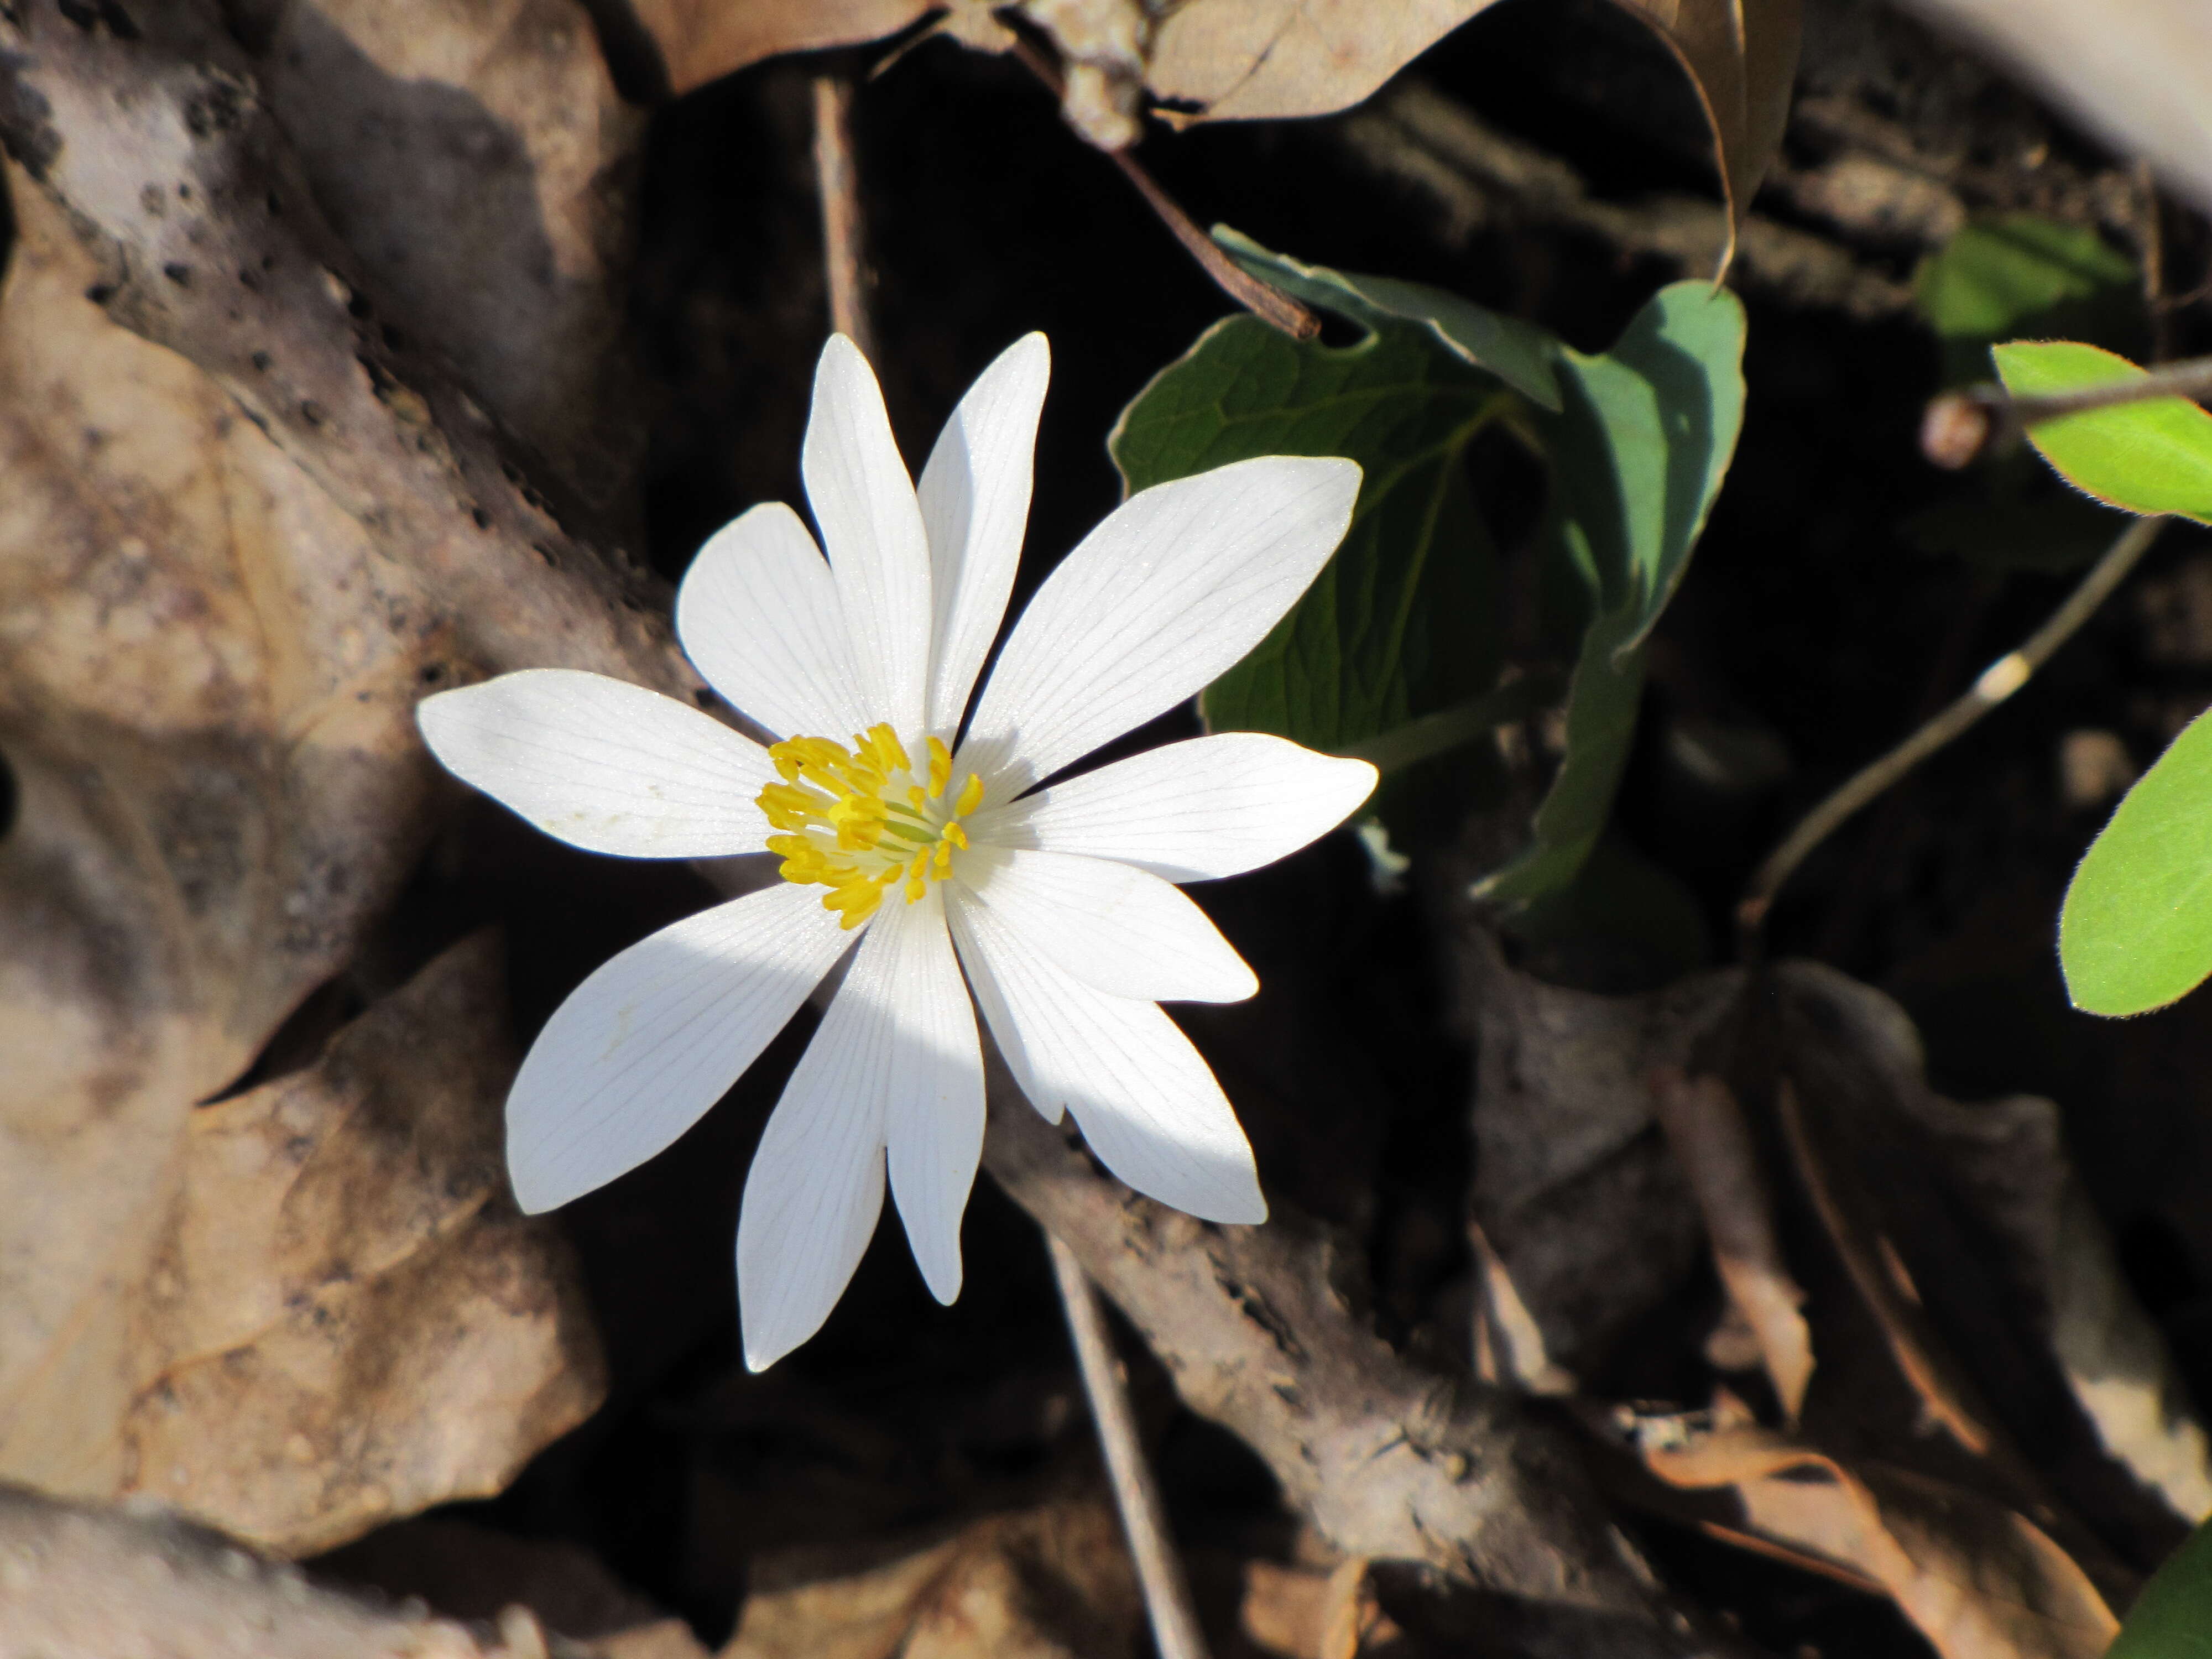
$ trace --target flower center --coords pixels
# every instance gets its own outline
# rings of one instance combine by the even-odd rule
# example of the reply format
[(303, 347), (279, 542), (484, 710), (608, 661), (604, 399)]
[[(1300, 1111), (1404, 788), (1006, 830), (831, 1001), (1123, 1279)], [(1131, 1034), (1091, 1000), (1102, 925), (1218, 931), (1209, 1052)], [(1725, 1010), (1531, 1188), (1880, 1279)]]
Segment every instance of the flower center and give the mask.
[(782, 781), (764, 787), (757, 800), (775, 830), (765, 846), (782, 857), (781, 876), (789, 882), (827, 886), (823, 903), (848, 930), (866, 921), (895, 884), (911, 903), (951, 872), (953, 851), (969, 844), (958, 820), (981, 805), (985, 787), (973, 772), (949, 801), (952, 760), (945, 744), (933, 735), (927, 738), (927, 768), (920, 775), (890, 726), (879, 723), (847, 745), (825, 738), (796, 736), (768, 750)]

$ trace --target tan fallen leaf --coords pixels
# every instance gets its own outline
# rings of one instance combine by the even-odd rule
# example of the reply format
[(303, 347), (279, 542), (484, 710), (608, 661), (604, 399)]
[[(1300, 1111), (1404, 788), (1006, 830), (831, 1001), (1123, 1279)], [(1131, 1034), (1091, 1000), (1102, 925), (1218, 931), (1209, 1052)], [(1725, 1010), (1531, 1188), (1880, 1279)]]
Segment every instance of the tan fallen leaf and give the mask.
[(544, 1659), (545, 1636), (526, 1615), (501, 1620), (497, 1634), (480, 1633), (457, 1623), (370, 1607), (307, 1583), (297, 1569), (262, 1561), (222, 1535), (162, 1516), (58, 1502), (14, 1488), (0, 1487), (0, 1651), (51, 1659), (118, 1659), (125, 1655), (160, 1655), (161, 1659)]
[(314, 1581), (351, 1592), (369, 1592), (391, 1602), (416, 1599), (441, 1617), (475, 1621), (496, 1621), (509, 1607), (525, 1607), (542, 1628), (569, 1645), (559, 1650), (596, 1659), (706, 1659), (706, 1651), (683, 1620), (669, 1616), (621, 1581), (592, 1553), (570, 1540), (519, 1536), (447, 1515), (432, 1515), (390, 1525), (308, 1565)]
[(2118, 1620), (2081, 1567), (2028, 1518), (1966, 1487), (1878, 1463), (1850, 1465), (1772, 1431), (1739, 1425), (1686, 1439), (1667, 1437), (1643, 1454), (1645, 1467), (1671, 1485), (1693, 1489), (1729, 1486), (1741, 1501), (1744, 1526), (1753, 1534), (1826, 1559), (1880, 1583), (1943, 1659), (2099, 1659), (2118, 1630)]
[(132, 1333), (128, 1358), (142, 1381), (121, 1433), (130, 1459), (124, 1490), (152, 1492), (252, 1541), (291, 1554), (317, 1550), (439, 1501), (498, 1492), (531, 1455), (588, 1415), (603, 1392), (595, 1340), (565, 1251), (550, 1225), (513, 1212), (499, 1157), (500, 1103), (517, 1057), (507, 1045), (501, 951), (496, 936), (484, 933), (453, 947), (339, 1032), (313, 1066), (191, 1114), (178, 1196)]
[(1624, 8), (1644, 19), (1668, 45), (1688, 75), (1711, 128), (1729, 219), (1729, 239), (1720, 263), (1723, 272), (1733, 258), (1737, 228), (1749, 211), (1751, 199), (1781, 144), (1796, 71), (1802, 27), (1801, 0), (1617, 0)]
[(1159, 97), (1195, 104), (1201, 119), (1278, 118), (1329, 113), (1360, 101), (1420, 52), (1489, 4), (1491, 0), (1399, 0), (1380, 6), (1369, 0), (1192, 0), (1170, 11), (1153, 35), (1147, 74), (1150, 87)]
[(874, 40), (905, 27), (932, 9), (932, 0), (628, 0), (628, 11), (658, 50), (671, 91), (678, 94), (747, 65), (790, 52), (808, 51)]
[(974, 1522), (950, 1535), (870, 1547), (804, 1548), (755, 1559), (740, 1625), (720, 1659), (1123, 1659), (1136, 1653), (1143, 1613), (1118, 1523), (1103, 1500), (1072, 1500)]
[(1741, 1111), (1724, 1081), (1708, 1073), (1692, 1077), (1677, 1066), (1654, 1066), (1650, 1081), (1655, 1113), (1698, 1200), (1719, 1274), (1733, 1305), (1752, 1331), (1786, 1419), (1796, 1422), (1815, 1365), (1810, 1329), (1802, 1310), (1806, 1293), (1789, 1273), (1775, 1230), (1771, 1198)]
[[(356, 1235), (349, 1203), (302, 1215), (331, 1231), (295, 1239), (274, 1275), (363, 1260), (343, 1317), (318, 1328), (313, 1299), (267, 1323), (266, 1281), (240, 1280), (230, 1306), (196, 1303), (220, 1287), (177, 1279), (175, 1264), (207, 1261), (190, 1182), (210, 1176), (198, 1103), (238, 1079), (289, 1012), (343, 968), (413, 867), (430, 829), (430, 769), (411, 727), (421, 685), (447, 672), (449, 641), (438, 608), (196, 368), (112, 324), (90, 299), (104, 281), (60, 210), (19, 171), (9, 173), (18, 234), (0, 308), (0, 743), (19, 786), (18, 817), (0, 848), (0, 1476), (85, 1497), (153, 1486), (276, 1547), (304, 1547), (497, 1478), (588, 1406), (596, 1383), (564, 1267), (537, 1229), (489, 1220), (398, 1249), (376, 1204), (360, 1218), (386, 1231)], [(386, 1121), (399, 1211), (427, 1202), (456, 1170)], [(483, 1120), (497, 1099), (480, 1066), (459, 1067), (476, 1092), (435, 1097)], [(227, 1438), (249, 1378), (264, 1391), (252, 1440)], [(465, 1403), (433, 1414), (414, 1390), (466, 1382)], [(491, 1180), (480, 1152), (471, 1179), (479, 1203)]]

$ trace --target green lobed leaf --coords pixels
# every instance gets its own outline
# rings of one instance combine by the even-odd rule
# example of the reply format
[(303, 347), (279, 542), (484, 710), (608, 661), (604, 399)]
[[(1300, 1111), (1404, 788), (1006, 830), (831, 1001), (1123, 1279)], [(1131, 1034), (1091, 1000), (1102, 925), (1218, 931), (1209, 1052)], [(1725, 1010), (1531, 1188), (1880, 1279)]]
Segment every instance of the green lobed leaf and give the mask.
[(2085, 1011), (2113, 1017), (2139, 1013), (2173, 1002), (2212, 974), (2212, 714), (2195, 720), (2128, 793), (2077, 868), (2067, 891), (2060, 919), (2060, 959), (2069, 999)]
[[(2142, 514), (2171, 514), (2212, 524), (2212, 414), (2190, 399), (2173, 396), (2093, 409), (2037, 422), (2027, 433), (2031, 442), (2057, 471), (2084, 493), (2112, 506)], [(2095, 346), (2075, 341), (2013, 342), (1991, 351), (2000, 377), (2009, 393), (2021, 398), (2062, 395), (2144, 377), (2147, 372), (2124, 358)]]
[(1663, 288), (1639, 313), (1610, 352), (1594, 357), (1560, 349), (1563, 410), (1541, 423), (1553, 465), (1553, 556), (1577, 577), (1586, 623), (1570, 689), (1563, 764), (1536, 815), (1531, 847), (1477, 887), (1486, 896), (1524, 903), (1567, 886), (1602, 836), (1632, 744), (1644, 681), (1644, 642), (1679, 583), (1732, 458), (1742, 421), (1744, 311), (1734, 295), (1692, 280)]
[(2200, 1527), (2149, 1580), (2137, 1597), (2116, 1638), (2106, 1652), (2106, 1659), (2212, 1659), (2212, 1524)]
[(1490, 689), (1498, 674), (1501, 650), (1498, 562), (1474, 501), (1462, 462), (1474, 437), (1519, 402), (1495, 377), (1437, 349), (1426, 328), (1388, 319), (1350, 348), (1297, 342), (1251, 317), (1234, 317), (1212, 325), (1183, 356), (1163, 369), (1122, 413), (1108, 445), (1130, 491), (1257, 454), (1346, 455), (1362, 465), (1363, 481), (1347, 537), (1303, 599), (1254, 652), (1204, 692), (1200, 708), (1211, 727), (1272, 732), (1320, 750), (1341, 750)]
[(2094, 229), (2021, 211), (1976, 218), (1954, 234), (1942, 248), (1923, 258), (1914, 275), (1916, 305), (1935, 331), (1942, 337), (1986, 343), (2018, 335), (2060, 312), (2108, 301), (2134, 302), (2138, 279), (2133, 260), (2108, 246)]
[(1217, 224), (1211, 232), (1214, 240), (1253, 274), (1300, 299), (1370, 326), (1395, 320), (1425, 325), (1445, 348), (1469, 363), (1487, 369), (1540, 406), (1555, 411), (1562, 406), (1553, 358), (1558, 342), (1547, 330), (1491, 311), (1449, 291), (1389, 277), (1344, 273), (1269, 251), (1230, 227)]

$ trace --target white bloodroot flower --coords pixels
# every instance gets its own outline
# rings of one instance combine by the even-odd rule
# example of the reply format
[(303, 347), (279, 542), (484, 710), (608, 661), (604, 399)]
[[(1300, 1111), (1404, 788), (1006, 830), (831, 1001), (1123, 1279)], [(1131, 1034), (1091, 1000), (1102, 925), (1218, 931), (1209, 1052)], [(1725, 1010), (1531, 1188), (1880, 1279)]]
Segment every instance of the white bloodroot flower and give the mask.
[(1279, 860), (1338, 824), (1371, 793), (1376, 769), (1255, 732), (1176, 742), (1036, 790), (1090, 751), (1190, 697), (1256, 646), (1306, 589), (1346, 532), (1361, 475), (1346, 459), (1258, 458), (1139, 492), (1100, 524), (1047, 580), (1013, 631), (963, 734), (969, 694), (1003, 617), (1024, 532), (1048, 350), (1037, 333), (1006, 350), (964, 396), (915, 487), (899, 457), (872, 370), (850, 341), (835, 336), (819, 359), (801, 472), (828, 558), (787, 505), (757, 506), (708, 540), (680, 586), (674, 619), (684, 651), (721, 696), (781, 741), (764, 748), (687, 703), (601, 675), (553, 669), (517, 672), (423, 701), (419, 726), (445, 767), (558, 839), (603, 854), (672, 860), (775, 852), (783, 880), (666, 927), (604, 963), (557, 1010), (525, 1059), (507, 1103), (507, 1164), (522, 1207), (544, 1212), (592, 1190), (667, 1148), (730, 1088), (858, 939), (850, 968), (765, 1128), (741, 1200), (737, 1263), (745, 1358), (758, 1370), (812, 1335), (841, 1296), (877, 1225), (886, 1179), (929, 1290), (950, 1304), (963, 1281), (958, 1228), (980, 1158), (986, 1103), (975, 1006), (1028, 1100), (1051, 1121), (1071, 1109), (1093, 1153), (1129, 1186), (1204, 1219), (1255, 1224), (1266, 1217), (1250, 1149), (1214, 1077), (1158, 1000), (1237, 1001), (1257, 990), (1254, 974), (1176, 884), (1232, 875)]

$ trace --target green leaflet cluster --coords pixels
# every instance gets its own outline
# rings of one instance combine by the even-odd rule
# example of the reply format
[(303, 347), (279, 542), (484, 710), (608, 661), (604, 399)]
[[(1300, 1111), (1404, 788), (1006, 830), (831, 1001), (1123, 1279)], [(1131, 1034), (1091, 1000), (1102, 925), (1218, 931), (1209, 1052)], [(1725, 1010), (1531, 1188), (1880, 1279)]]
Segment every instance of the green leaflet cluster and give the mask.
[[(2071, 1000), (2087, 1012), (2115, 1016), (2139, 1013), (2172, 1002), (2212, 975), (2212, 725), (2201, 714), (2134, 786), (2086, 854), (2069, 887), (2060, 917), (2060, 960)], [(2212, 414), (2188, 398), (2165, 396), (2066, 414), (2030, 426), (2029, 441), (2054, 470), (2088, 496), (2134, 514), (2166, 514), (2212, 524)], [(2146, 370), (2111, 352), (2078, 341), (2018, 342), (1994, 348), (1994, 362), (2008, 392), (2021, 398), (2060, 397), (2145, 378)]]
[[(1270, 731), (1316, 748), (1365, 755), (1391, 770), (1526, 715), (1547, 684), (1534, 676), (1505, 682), (1502, 562), (1467, 467), (1469, 449), (1486, 434), (1504, 434), (1549, 469), (1540, 557), (1561, 655), (1572, 662), (1565, 684), (1565, 751), (1524, 851), (1485, 881), (1494, 897), (1523, 904), (1565, 890), (1601, 842), (1633, 734), (1649, 634), (1680, 581), (1734, 452), (1742, 418), (1744, 313), (1733, 295), (1701, 282), (1676, 283), (1656, 294), (1607, 353), (1584, 356), (1543, 331), (1433, 288), (1304, 265), (1219, 228), (1216, 239), (1257, 275), (1359, 327), (1364, 337), (1350, 346), (1297, 342), (1250, 317), (1225, 319), (1158, 374), (1122, 414), (1109, 447), (1129, 490), (1266, 453), (1348, 455), (1365, 471), (1351, 532), (1316, 586), (1261, 646), (1206, 690), (1200, 707), (1210, 728)], [(1386, 787), (1380, 810), (1394, 824), (1405, 807)]]

